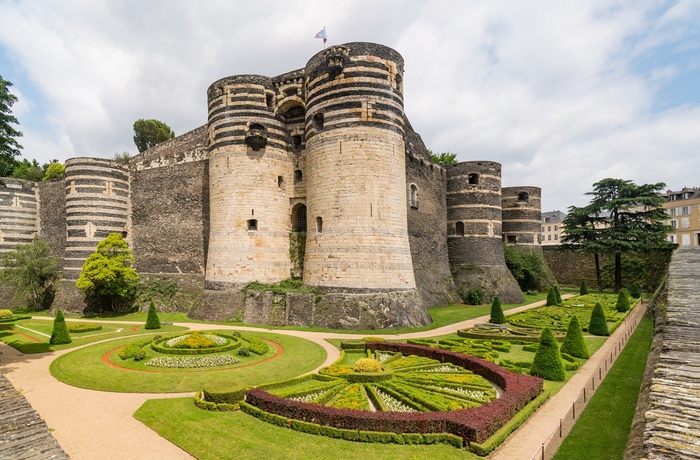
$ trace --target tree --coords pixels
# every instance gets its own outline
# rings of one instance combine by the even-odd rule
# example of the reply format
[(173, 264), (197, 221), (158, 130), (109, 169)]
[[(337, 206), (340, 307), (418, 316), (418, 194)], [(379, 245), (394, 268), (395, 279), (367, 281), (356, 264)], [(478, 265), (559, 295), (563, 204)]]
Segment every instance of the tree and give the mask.
[(131, 155), (128, 151), (124, 151), (122, 152), (116, 152), (113, 157), (114, 161), (121, 164), (127, 164), (129, 160)]
[(66, 325), (63, 312), (59, 309), (56, 314), (53, 325), (52, 333), (49, 342), (52, 345), (68, 344), (72, 342), (71, 338)]
[(584, 339), (581, 326), (577, 316), (573, 315), (569, 323), (568, 329), (560, 350), (560, 353), (565, 353), (574, 357), (586, 359), (590, 356), (587, 346)]
[(133, 127), (135, 135), (133, 139), (139, 151), (142, 152), (174, 137), (174, 133), (168, 125), (158, 120), (150, 119), (146, 120), (140, 119), (134, 123)]
[(559, 250), (580, 251), (593, 254), (594, 256), (596, 279), (599, 291), (603, 291), (600, 263), (600, 254), (604, 249), (602, 245), (598, 240), (598, 233), (599, 227), (603, 225), (604, 219), (592, 215), (592, 211), (587, 207), (582, 208), (573, 206), (568, 208), (568, 213), (561, 224), (565, 228), (565, 232), (560, 241)]
[(88, 257), (83, 265), (82, 271), (76, 283), (77, 288), (81, 290), (87, 299), (96, 301), (99, 305), (109, 304), (112, 309), (117, 312), (125, 311), (129, 306), (135, 295), (138, 282), (138, 275), (132, 265), (135, 261), (132, 252), (120, 234), (112, 233), (98, 244), (95, 252)]
[(20, 163), (19, 161), (17, 165), (12, 174), (12, 178), (22, 179), (36, 182), (41, 181), (45, 174), (44, 170), (39, 164), (35, 158), (31, 162), (25, 158)]
[(161, 325), (155, 306), (153, 301), (151, 301), (148, 311), (147, 318), (145, 326), (145, 329), (160, 329)]
[(49, 164), (43, 177), (41, 181), (45, 181), (63, 177), (65, 174), (65, 165), (58, 162), (53, 163)]
[(507, 322), (501, 304), (499, 297), (495, 295), (491, 306), (490, 323), (499, 324), (503, 324)]
[(629, 295), (628, 291), (623, 287), (618, 294), (618, 298), (616, 304), (616, 308), (618, 312), (627, 312), (630, 308), (630, 302)]
[(433, 162), (443, 166), (447, 166), (456, 164), (457, 162), (455, 153), (443, 152), (436, 154), (433, 153), (432, 150), (428, 150), (430, 156)]
[(589, 294), (588, 293), (588, 291), (587, 286), (585, 281), (586, 280), (582, 281), (580, 288), (580, 294), (581, 296)]
[(4, 153), (0, 153), (0, 177), (10, 177), (17, 166), (18, 162), (13, 155), (8, 154)]
[(557, 305), (561, 305), (563, 302), (560, 289), (558, 285), (559, 284), (554, 284), (552, 287), (554, 291), (555, 292)]
[(556, 293), (554, 287), (551, 287), (548, 293), (546, 301), (546, 306), (551, 306), (558, 305)]
[(659, 193), (667, 186), (663, 183), (637, 185), (628, 180), (607, 178), (593, 184), (594, 190), (586, 194), (592, 196), (590, 204), (584, 208), (570, 208), (570, 213), (575, 211), (581, 222), (567, 222), (568, 214), (564, 221), (566, 232), (562, 242), (567, 246), (571, 244), (580, 244), (583, 250), (607, 253), (615, 257), (615, 277), (614, 290), (618, 293), (622, 286), (622, 254), (645, 249), (671, 249), (674, 245), (667, 240), (667, 235), (672, 228), (663, 223), (667, 216), (662, 206), (665, 200)]
[(532, 366), (530, 371), (531, 375), (538, 376), (544, 379), (552, 381), (565, 381), (565, 371), (563, 362), (560, 353), (558, 344), (553, 334), (549, 328), (545, 328), (541, 334), (538, 349), (533, 360)]
[(607, 324), (607, 320), (605, 316), (604, 312), (600, 303), (596, 303), (596, 304), (592, 312), (591, 318), (589, 322), (588, 331), (591, 334), (601, 336), (608, 336), (609, 332)]
[(17, 97), (10, 93), (9, 90), (13, 83), (5, 80), (0, 75), (0, 155), (5, 155), (11, 157), (19, 156), (22, 146), (14, 139), (22, 136), (22, 133), (11, 126), (13, 124), (19, 124), (17, 120), (12, 114), (11, 106), (17, 101)]
[(511, 273), (518, 283), (522, 291), (539, 290), (543, 289), (547, 284), (555, 282), (554, 278), (545, 260), (541, 250), (537, 250), (529, 247), (510, 244), (504, 244), (503, 248), (506, 264)]
[(46, 241), (37, 237), (32, 243), (18, 245), (15, 250), (7, 253), (3, 256), (0, 265), (4, 267), (0, 273), (0, 278), (16, 288), (18, 292), (25, 295), (28, 304), (37, 310), (49, 308), (54, 299), (55, 291), (55, 283), (59, 276), (59, 260), (50, 256), (50, 246)]

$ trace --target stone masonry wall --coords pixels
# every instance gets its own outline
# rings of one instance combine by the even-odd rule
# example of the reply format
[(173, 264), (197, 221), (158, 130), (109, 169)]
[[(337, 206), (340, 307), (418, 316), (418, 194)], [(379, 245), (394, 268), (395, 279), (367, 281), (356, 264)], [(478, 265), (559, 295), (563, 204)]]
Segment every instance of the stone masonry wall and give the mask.
[(42, 238), (50, 244), (52, 256), (62, 260), (65, 255), (66, 235), (66, 198), (65, 179), (61, 178), (48, 181), (43, 181), (39, 183), (40, 199), (41, 204), (40, 209), (40, 229), (39, 233)]
[(38, 233), (39, 217), (39, 203), (38, 188), (35, 182), (9, 178), (3, 178), (7, 187), (0, 187), (0, 258), (4, 252), (13, 251), (18, 244), (29, 244)]

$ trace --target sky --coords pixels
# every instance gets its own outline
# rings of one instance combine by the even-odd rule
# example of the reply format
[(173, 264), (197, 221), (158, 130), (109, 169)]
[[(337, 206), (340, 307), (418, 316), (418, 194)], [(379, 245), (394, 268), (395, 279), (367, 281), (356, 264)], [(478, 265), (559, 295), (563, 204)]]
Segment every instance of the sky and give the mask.
[(236, 74), (278, 75), (301, 67), (324, 46), (314, 35), (325, 26), (329, 45), (359, 41), (379, 43), (396, 49), (405, 59), (404, 91), (405, 111), (412, 125), (433, 152), (455, 152), (459, 161), (488, 160), (501, 163), (503, 186), (541, 186), (543, 212), (588, 204), (593, 183), (607, 177), (627, 179), (639, 184), (664, 182), (672, 191), (700, 185), (700, 0), (586, 0), (481, 1), (465, 0), (248, 1), (232, 0), (185, 1), (181, 0), (0, 0), (0, 76), (13, 83), (12, 91), (19, 99), (12, 109), (20, 124), (23, 157), (44, 162), (82, 156), (112, 158), (116, 152), (138, 153), (133, 141), (133, 121), (152, 118), (166, 122), (178, 136), (206, 123), (206, 88), (217, 79)]

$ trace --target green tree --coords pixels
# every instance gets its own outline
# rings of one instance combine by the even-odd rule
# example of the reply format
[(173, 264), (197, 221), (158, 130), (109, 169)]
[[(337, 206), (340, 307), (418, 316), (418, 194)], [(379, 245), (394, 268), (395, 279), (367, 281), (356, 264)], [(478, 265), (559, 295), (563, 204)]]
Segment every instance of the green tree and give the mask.
[(506, 318), (502, 309), (501, 303), (499, 297), (495, 296), (491, 305), (490, 322), (496, 324), (503, 324), (507, 322)]
[(580, 294), (581, 296), (586, 295), (589, 293), (587, 287), (585, 280), (583, 281), (582, 282), (580, 288)]
[(133, 124), (134, 134), (134, 141), (139, 151), (142, 152), (174, 137), (174, 133), (168, 125), (158, 120), (150, 119), (146, 120), (140, 119)]
[(10, 177), (14, 171), (18, 164), (18, 162), (13, 155), (2, 153), (0, 153), (0, 177)]
[(49, 342), (52, 345), (68, 344), (72, 342), (71, 338), (66, 325), (63, 312), (59, 309), (56, 314), (53, 325), (52, 333)]
[(553, 287), (556, 297), (557, 305), (561, 305), (563, 302), (560, 289), (557, 283), (552, 286)]
[[(586, 194), (592, 196), (591, 203), (578, 213), (588, 217), (588, 222), (593, 224), (592, 228), (587, 228), (583, 234), (578, 234), (574, 226), (570, 229), (566, 217), (564, 221), (566, 235), (563, 239), (565, 246), (578, 240), (582, 247), (613, 255), (615, 259), (615, 275), (614, 290), (618, 293), (622, 286), (622, 255), (645, 249), (671, 249), (674, 245), (667, 241), (667, 235), (672, 228), (663, 223), (667, 217), (666, 211), (661, 207), (666, 200), (658, 194), (667, 186), (663, 183), (637, 185), (630, 180), (607, 178), (593, 184), (594, 190)], [(575, 231), (569, 240), (571, 229)]]
[(581, 326), (577, 316), (573, 315), (569, 323), (568, 329), (560, 350), (560, 353), (566, 353), (574, 357), (586, 359), (590, 356), (586, 343), (584, 339)]
[(145, 329), (161, 329), (161, 324), (153, 301), (151, 301), (148, 311), (147, 318), (145, 326)]
[(63, 177), (65, 174), (65, 165), (58, 162), (56, 162), (48, 165), (45, 172), (44, 176), (41, 181), (45, 181)]
[(526, 291), (543, 289), (547, 284), (555, 281), (553, 276), (545, 260), (541, 250), (537, 250), (529, 247), (509, 244), (504, 244), (503, 248), (506, 264), (511, 273), (518, 283), (521, 290)]
[(0, 273), (0, 278), (17, 289), (19, 293), (25, 295), (28, 305), (38, 310), (49, 308), (54, 299), (55, 291), (55, 284), (59, 277), (59, 260), (50, 256), (50, 246), (46, 241), (37, 237), (32, 243), (17, 245), (16, 249), (5, 254), (0, 264), (4, 267)]
[(638, 284), (634, 284), (631, 289), (630, 292), (630, 296), (633, 298), (641, 298), (642, 294), (640, 286)]
[(116, 152), (113, 157), (114, 161), (118, 163), (124, 164), (128, 163), (129, 159), (130, 159), (131, 155), (128, 151), (124, 151), (122, 152)]
[(601, 336), (608, 336), (609, 332), (606, 318), (604, 312), (600, 303), (596, 303), (596, 304), (592, 312), (591, 318), (589, 322), (588, 331), (591, 334)]
[(556, 293), (554, 287), (551, 287), (548, 293), (546, 301), (546, 306), (549, 306), (558, 305)]
[(565, 381), (565, 368), (560, 353), (558, 344), (553, 334), (549, 328), (545, 328), (541, 334), (538, 349), (533, 360), (532, 366), (530, 371), (531, 375), (537, 376), (550, 381)]
[(447, 166), (457, 164), (456, 155), (455, 153), (443, 152), (436, 154), (433, 153), (432, 150), (428, 150), (430, 156), (433, 162), (443, 166)]
[(35, 158), (31, 162), (25, 158), (20, 163), (19, 161), (15, 169), (12, 174), (12, 178), (22, 179), (36, 182), (40, 181), (44, 176), (45, 172), (39, 164)]
[[(10, 93), (9, 89), (13, 84), (0, 76), (0, 164), (4, 164), (3, 168), (7, 169), (7, 165), (13, 157), (19, 156), (22, 146), (14, 139), (22, 136), (22, 133), (14, 128), (12, 124), (19, 124), (16, 118), (12, 114), (12, 105), (17, 101), (17, 97)], [(7, 171), (2, 171), (3, 173), (0, 177), (7, 175)], [(0, 181), (0, 185), (6, 185)]]
[(572, 251), (579, 251), (595, 255), (594, 256), (596, 279), (599, 291), (603, 290), (601, 274), (600, 255), (604, 250), (602, 243), (598, 240), (599, 230), (604, 224), (604, 219), (596, 216), (592, 214), (593, 211), (587, 207), (580, 207), (570, 206), (562, 224), (566, 231), (560, 241), (559, 250)]
[(623, 287), (618, 294), (618, 298), (616, 304), (616, 308), (618, 312), (627, 312), (630, 308), (630, 299), (629, 292)]
[(121, 312), (126, 310), (135, 296), (138, 283), (138, 275), (132, 265), (135, 261), (132, 252), (120, 234), (112, 233), (98, 244), (95, 252), (88, 257), (83, 265), (82, 271), (76, 283), (77, 288), (81, 290), (88, 300), (94, 300), (98, 304), (103, 306), (108, 303), (114, 311)]

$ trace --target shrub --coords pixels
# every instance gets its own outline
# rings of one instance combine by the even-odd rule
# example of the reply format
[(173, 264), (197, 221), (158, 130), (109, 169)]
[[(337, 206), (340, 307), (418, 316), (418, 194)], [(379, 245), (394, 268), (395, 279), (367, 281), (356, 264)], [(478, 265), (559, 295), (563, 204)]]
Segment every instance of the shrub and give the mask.
[(211, 384), (203, 387), (203, 394), (206, 400), (212, 402), (219, 404), (221, 403), (228, 404), (237, 404), (242, 401), (245, 395), (245, 387), (238, 385), (219, 385)]
[(340, 345), (340, 350), (365, 350), (366, 348), (365, 341), (359, 340), (341, 340)]
[(145, 329), (161, 329), (161, 323), (157, 314), (157, 312), (153, 301), (151, 301), (149, 306), (147, 318), (145, 326)]
[[(119, 353), (119, 357), (123, 360), (134, 358), (142, 352), (142, 348), (147, 345), (151, 343), (151, 339), (148, 340), (131, 343), (122, 348)], [(145, 351), (143, 356), (145, 357)]]
[(248, 347), (241, 347), (238, 352), (238, 355), (246, 357), (250, 355), (250, 353)]
[(361, 358), (355, 363), (354, 368), (354, 372), (367, 373), (373, 373), (382, 371), (381, 364), (377, 360), (369, 358)]
[(6, 309), (2, 309), (1, 311), (0, 309), (0, 319), (8, 319), (12, 317), (13, 315), (12, 311)]
[(248, 347), (249, 351), (258, 355), (263, 355), (268, 352), (269, 349), (268, 344), (259, 338), (244, 338), (249, 343)]
[(638, 284), (634, 284), (631, 289), (630, 292), (631, 297), (634, 298), (641, 298), (642, 294), (640, 286)]
[(540, 337), (540, 346), (534, 358), (531, 370), (531, 375), (538, 376), (547, 380), (554, 381), (565, 381), (565, 371), (563, 362), (559, 350), (558, 344), (553, 334), (549, 328), (545, 328)]
[(502, 309), (500, 300), (498, 296), (494, 296), (491, 308), (490, 323), (501, 324), (506, 323), (506, 319)]
[(551, 287), (548, 293), (546, 302), (546, 306), (549, 306), (558, 305), (557, 300), (556, 291), (555, 293), (554, 287)]
[(592, 313), (588, 328), (588, 332), (594, 335), (603, 336), (608, 336), (609, 334), (607, 322), (604, 312), (600, 303), (596, 303)]
[(102, 325), (82, 324), (69, 324), (67, 326), (69, 333), (79, 333), (95, 331), (102, 330)]
[(72, 342), (65, 321), (63, 313), (60, 309), (58, 309), (54, 321), (53, 328), (49, 343), (52, 345), (68, 344)]
[(372, 336), (368, 337), (364, 337), (363, 336), (362, 341), (367, 342), (382, 342), (386, 341), (386, 339), (379, 337), (375, 337)]
[(207, 348), (214, 348), (220, 346), (215, 341), (203, 334), (199, 332), (193, 332), (189, 334), (183, 339), (172, 345), (173, 348), (198, 349)]
[(466, 303), (470, 305), (482, 305), (484, 302), (484, 291), (479, 287), (471, 287), (467, 292), (466, 299)]
[(587, 287), (585, 279), (584, 281), (582, 281), (580, 289), (580, 295), (586, 295), (589, 293)]
[(616, 306), (617, 312), (627, 312), (630, 308), (629, 293), (624, 287), (619, 291)]
[(568, 329), (560, 350), (560, 353), (565, 353), (574, 357), (586, 359), (590, 356), (583, 336), (581, 327), (577, 316), (573, 315), (569, 323)]
[(557, 285), (559, 284), (554, 284), (553, 287), (556, 295), (557, 305), (561, 305), (563, 302), (563, 300), (561, 296), (561, 291), (559, 286)]

